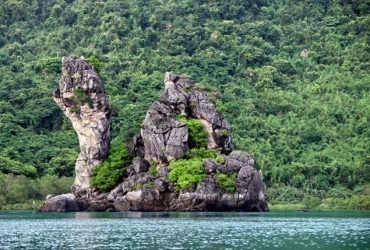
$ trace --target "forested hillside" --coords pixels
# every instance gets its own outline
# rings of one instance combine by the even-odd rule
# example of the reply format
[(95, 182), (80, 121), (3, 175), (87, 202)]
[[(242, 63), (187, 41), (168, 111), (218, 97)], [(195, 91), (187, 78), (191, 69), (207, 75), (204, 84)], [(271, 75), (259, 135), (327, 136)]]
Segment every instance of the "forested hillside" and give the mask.
[(104, 79), (113, 111), (111, 141), (124, 141), (139, 133), (141, 123), (150, 104), (157, 99), (164, 88), (163, 79), (166, 71), (193, 77), (200, 86), (213, 89), (220, 94), (216, 102), (218, 110), (224, 114), (232, 126), (235, 148), (247, 151), (254, 157), (258, 168), (263, 170), (269, 203), (292, 203), (323, 204), (328, 207), (343, 206), (359, 209), (370, 208), (370, 21), (370, 0), (252, 0), (248, 1), (236, 0), (156, 0), (1, 0), (0, 7), (0, 204), (21, 203), (31, 199), (43, 199), (46, 193), (66, 192), (72, 182), (75, 161), (78, 154), (78, 141), (69, 121), (51, 98), (60, 77), (62, 56), (75, 55), (102, 62), (100, 74)]

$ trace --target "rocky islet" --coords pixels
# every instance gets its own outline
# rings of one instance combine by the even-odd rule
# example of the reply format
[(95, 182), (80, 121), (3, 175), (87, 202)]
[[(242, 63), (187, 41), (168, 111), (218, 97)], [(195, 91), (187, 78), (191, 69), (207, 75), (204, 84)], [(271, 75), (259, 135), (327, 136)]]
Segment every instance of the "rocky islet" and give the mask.
[[(71, 194), (60, 195), (46, 200), (39, 211), (44, 212), (94, 211), (268, 211), (268, 206), (265, 198), (262, 172), (254, 169), (254, 160), (247, 152), (233, 151), (232, 139), (229, 122), (218, 112), (215, 105), (211, 100), (215, 93), (197, 88), (193, 78), (166, 73), (164, 81), (165, 89), (159, 100), (150, 106), (141, 127), (141, 134), (136, 136), (126, 144), (133, 161), (123, 174), (122, 182), (109, 192), (104, 192), (91, 187), (89, 183), (92, 169), (103, 162), (109, 152), (109, 134), (111, 110), (104, 89), (104, 83), (94, 69), (83, 58), (67, 57), (62, 59), (63, 71), (58, 88), (53, 92), (54, 99), (64, 113), (71, 121), (79, 139), (81, 152), (76, 163), (76, 175)], [(184, 158), (192, 146), (189, 137), (189, 129), (186, 123), (177, 118), (178, 116), (200, 121), (207, 138), (206, 148), (214, 150), (226, 160), (221, 164), (212, 159), (203, 159), (204, 176), (201, 181), (181, 190), (176, 189), (176, 183), (168, 179), (170, 162)], [(227, 192), (217, 184), (217, 174), (235, 175), (235, 192)], [(151, 164), (155, 164), (157, 172), (153, 174), (148, 172)]]

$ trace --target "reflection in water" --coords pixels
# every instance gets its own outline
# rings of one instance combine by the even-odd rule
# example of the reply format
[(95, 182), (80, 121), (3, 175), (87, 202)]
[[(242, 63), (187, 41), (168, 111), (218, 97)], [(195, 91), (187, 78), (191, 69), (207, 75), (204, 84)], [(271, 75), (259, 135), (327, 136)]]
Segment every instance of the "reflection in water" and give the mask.
[(0, 249), (273, 249), (370, 249), (370, 212), (291, 212), (248, 213), (188, 212), (182, 213), (172, 212), (128, 212), (106, 213), (89, 213), (85, 212), (45, 214), (28, 212), (6, 212), (0, 211)]

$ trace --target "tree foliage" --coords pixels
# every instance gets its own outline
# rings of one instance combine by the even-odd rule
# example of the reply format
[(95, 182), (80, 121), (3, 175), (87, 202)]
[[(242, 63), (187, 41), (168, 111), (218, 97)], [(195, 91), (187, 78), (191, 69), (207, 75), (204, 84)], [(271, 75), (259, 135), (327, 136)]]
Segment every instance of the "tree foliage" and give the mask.
[[(91, 1), (32, 0), (26, 1), (4, 1), (0, 6), (0, 154), (6, 165), (3, 172), (16, 175), (26, 166), (36, 167), (36, 175), (28, 178), (41, 178), (46, 175), (73, 176), (72, 160), (78, 153), (78, 142), (70, 123), (52, 99), (52, 90), (59, 84), (61, 57), (68, 55), (84, 56), (102, 75), (113, 111), (111, 138), (123, 141), (140, 132), (140, 125), (150, 104), (158, 98), (163, 88), (163, 76), (166, 71), (192, 76), (196, 81), (220, 93), (221, 110), (232, 127), (235, 148), (247, 151), (255, 158), (258, 168), (262, 170), (270, 201), (282, 196), (300, 203), (306, 195), (314, 196), (340, 187), (350, 191), (351, 195), (365, 195), (356, 191), (370, 182), (367, 172), (370, 153), (369, 137), (370, 97), (369, 77), (370, 39), (370, 5), (368, 1), (357, 0), (341, 1), (266, 0), (246, 1), (175, 1), (119, 1), (113, 0)], [(271, 187), (278, 187), (276, 195)], [(67, 163), (61, 155), (67, 155)], [(288, 198), (288, 190), (294, 192)], [(198, 147), (205, 147), (202, 141)]]
[(69, 177), (59, 177), (50, 175), (46, 175), (40, 178), (36, 179), (30, 179), (23, 175), (7, 174), (0, 174), (0, 206), (7, 204), (11, 204), (24, 203), (33, 204), (33, 201), (38, 200), (44, 199), (48, 195), (57, 195), (62, 193), (66, 193), (70, 192), (70, 187), (73, 182), (73, 178)]

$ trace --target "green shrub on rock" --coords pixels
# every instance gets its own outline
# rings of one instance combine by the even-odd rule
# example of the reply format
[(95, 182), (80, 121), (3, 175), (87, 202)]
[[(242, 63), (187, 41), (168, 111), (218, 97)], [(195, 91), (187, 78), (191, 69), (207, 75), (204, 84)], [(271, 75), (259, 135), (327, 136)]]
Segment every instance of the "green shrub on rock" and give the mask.
[(151, 162), (150, 165), (148, 172), (147, 170), (147, 175), (153, 176), (157, 176), (158, 172), (157, 168), (157, 164), (155, 162)]
[(72, 106), (72, 107), (69, 108), (70, 112), (79, 114), (80, 113), (80, 109), (77, 107)]
[(110, 148), (109, 154), (107, 158), (101, 165), (95, 166), (92, 172), (92, 176), (90, 182), (91, 186), (103, 191), (108, 191), (116, 186), (122, 176), (123, 172), (128, 164), (130, 163), (130, 156), (125, 144), (121, 143), (118, 143)]
[(218, 155), (213, 159), (219, 164), (224, 164), (225, 163), (225, 159), (222, 155)]
[(79, 106), (81, 106), (85, 104), (85, 103), (89, 103), (88, 104), (91, 108), (93, 104), (93, 101), (91, 99), (82, 89), (76, 88), (77, 89), (73, 89), (73, 94), (76, 96), (72, 98), (72, 99), (77, 102)]
[(219, 187), (227, 192), (232, 193), (234, 193), (236, 186), (236, 177), (237, 177), (235, 173), (229, 176), (225, 174), (220, 173), (216, 175), (216, 180), (217, 184)]
[(213, 149), (198, 148), (194, 148), (190, 150), (186, 153), (186, 158), (189, 159), (193, 159), (197, 158), (202, 160), (203, 159), (216, 158), (217, 156), (217, 151)]
[(187, 119), (186, 117), (178, 115), (176, 118), (178, 120), (185, 123), (188, 127), (188, 134), (189, 138), (188, 142), (189, 144), (189, 148), (206, 148), (208, 140), (208, 136), (207, 132), (203, 130), (203, 127), (201, 121), (196, 119)]
[(176, 161), (172, 161), (169, 166), (170, 172), (168, 176), (170, 181), (174, 182), (178, 185), (175, 187), (175, 191), (179, 191), (180, 189), (184, 189), (189, 187), (193, 184), (201, 182), (205, 176), (202, 160), (197, 158), (189, 160), (184, 159), (180, 159)]
[(202, 160), (205, 159), (212, 159), (219, 164), (224, 164), (225, 162), (225, 160), (223, 156), (218, 154), (216, 150), (214, 149), (195, 148), (194, 148), (189, 151), (185, 155), (187, 159), (193, 159), (197, 158)]
[(149, 189), (155, 189), (155, 185), (153, 181), (150, 182), (146, 183), (145, 182), (145, 187)]
[[(170, 171), (169, 176), (169, 180), (176, 183), (177, 185), (175, 189), (177, 191), (187, 188), (194, 184), (201, 182), (205, 176), (204, 170), (203, 159), (213, 159), (220, 164), (224, 164), (224, 159), (222, 156), (218, 155), (216, 149), (194, 148), (186, 153), (185, 159), (179, 159), (170, 163), (169, 169)], [(233, 187), (235, 190), (235, 180)], [(231, 188), (227, 189), (231, 191)], [(232, 178), (231, 176), (227, 178)]]

